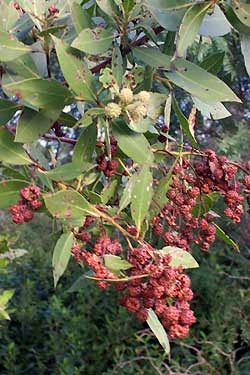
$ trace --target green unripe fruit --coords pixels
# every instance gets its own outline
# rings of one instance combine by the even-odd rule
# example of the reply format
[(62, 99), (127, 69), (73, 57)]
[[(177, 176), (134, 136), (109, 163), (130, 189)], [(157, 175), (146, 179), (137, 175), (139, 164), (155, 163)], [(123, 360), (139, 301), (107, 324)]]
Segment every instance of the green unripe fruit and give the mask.
[(118, 104), (114, 103), (108, 103), (106, 107), (105, 108), (105, 112), (106, 116), (112, 118), (116, 118), (120, 116), (121, 112), (121, 108)]
[(140, 102), (138, 101), (128, 106), (127, 109), (128, 110), (130, 115), (132, 119), (132, 120), (137, 121), (141, 120), (147, 113), (147, 111), (146, 107)]
[(146, 103), (149, 101), (150, 97), (150, 93), (146, 91), (142, 91), (138, 93), (137, 97), (141, 102)]
[(129, 88), (123, 88), (120, 93), (119, 95), (120, 99), (123, 104), (128, 104), (132, 102), (133, 100), (133, 93), (131, 89)]

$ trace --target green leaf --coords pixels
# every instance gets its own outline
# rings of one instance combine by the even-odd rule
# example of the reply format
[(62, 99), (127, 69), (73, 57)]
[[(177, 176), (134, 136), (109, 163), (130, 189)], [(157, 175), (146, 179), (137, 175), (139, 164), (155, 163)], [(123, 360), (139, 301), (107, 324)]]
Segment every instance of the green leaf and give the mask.
[(193, 147), (197, 149), (199, 147), (194, 136), (194, 132), (193, 131), (190, 127), (190, 125), (187, 119), (181, 111), (175, 98), (173, 96), (172, 101), (173, 108), (176, 114), (179, 121), (181, 127), (188, 140)]
[(233, 10), (241, 22), (249, 27), (250, 27), (250, 4), (248, 4), (245, 2), (241, 0), (232, 0), (232, 6)]
[(17, 203), (17, 202), (20, 198), (20, 190), (24, 187), (29, 185), (29, 182), (28, 182), (21, 180), (13, 179), (11, 180), (4, 180), (0, 182), (0, 208), (10, 207), (12, 205)]
[(143, 3), (148, 9), (152, 14), (159, 24), (167, 30), (172, 31), (177, 31), (180, 24), (183, 16), (185, 12), (193, 3), (188, 0), (144, 0)]
[(15, 291), (12, 289), (10, 290), (5, 290), (0, 296), (0, 307), (5, 308), (9, 301), (12, 297)]
[(242, 34), (240, 35), (241, 47), (242, 53), (244, 57), (245, 65), (248, 74), (250, 77), (250, 35), (248, 34)]
[(140, 234), (141, 226), (145, 218), (152, 200), (153, 190), (152, 186), (153, 184), (153, 178), (152, 174), (147, 167), (143, 167), (141, 171), (137, 173), (137, 177), (135, 182), (133, 186), (131, 202), (131, 214), (136, 226), (138, 232)]
[(107, 67), (103, 69), (102, 69), (101, 73), (99, 77), (99, 80), (102, 84), (104, 88), (108, 88), (110, 90), (111, 94), (116, 94), (116, 96), (119, 92), (119, 87), (117, 83), (113, 74), (112, 69), (111, 69)]
[(161, 69), (165, 70), (169, 70), (171, 67), (171, 56), (166, 55), (160, 52), (161, 51), (155, 48), (137, 47), (133, 49), (133, 53), (136, 58), (148, 65), (152, 66), (152, 67)]
[(119, 47), (117, 46), (115, 46), (113, 50), (112, 57), (112, 72), (117, 83), (120, 88), (122, 84), (123, 70), (123, 60), (121, 52)]
[(131, 268), (132, 266), (129, 262), (123, 259), (119, 256), (118, 256), (107, 254), (108, 255), (104, 255), (104, 262), (106, 267), (110, 270), (116, 272), (118, 272), (122, 270), (127, 270)]
[(185, 14), (179, 29), (178, 38), (176, 49), (177, 56), (180, 57), (184, 56), (188, 47), (192, 45), (199, 31), (201, 24), (206, 13), (211, 4), (211, 3), (206, 3), (193, 5), (191, 8), (189, 8)]
[(192, 97), (194, 104), (201, 112), (203, 116), (204, 116), (211, 119), (216, 120), (222, 119), (231, 116), (231, 113), (225, 108), (223, 104), (219, 102), (217, 103), (212, 104), (208, 104), (204, 103), (197, 98), (193, 97)]
[(53, 272), (54, 282), (54, 286), (55, 288), (57, 284), (59, 279), (63, 274), (67, 267), (69, 260), (71, 256), (71, 249), (73, 244), (74, 236), (72, 232), (66, 232), (68, 233), (63, 233), (59, 239), (58, 240), (54, 249), (52, 260)]
[(170, 266), (177, 267), (181, 266), (185, 269), (192, 268), (197, 268), (200, 266), (199, 265), (194, 258), (190, 253), (182, 249), (177, 247), (168, 246), (159, 251), (163, 254), (167, 254), (171, 255), (171, 257)]
[(240, 250), (238, 244), (237, 244), (224, 232), (222, 228), (221, 228), (215, 223), (212, 224), (215, 225), (216, 229), (216, 235), (223, 241), (227, 244), (231, 246), (237, 251), (239, 252)]
[(10, 320), (10, 316), (9, 315), (4, 309), (0, 307), (0, 320), (5, 320), (3, 319), (7, 320)]
[[(49, 170), (50, 168), (50, 166), (48, 158), (45, 156), (46, 150), (39, 142), (34, 142), (34, 143), (29, 145), (28, 148), (26, 145), (26, 149), (28, 149), (29, 154), (31, 158), (44, 168), (45, 170)], [(39, 173), (39, 170), (37, 170), (37, 173)]]
[(62, 111), (58, 119), (58, 122), (63, 124), (64, 126), (68, 127), (72, 127), (76, 124), (77, 120), (76, 118), (71, 115), (68, 114)]
[(4, 254), (9, 251), (9, 241), (7, 236), (5, 235), (0, 235), (0, 255), (1, 259)]
[(171, 92), (167, 98), (164, 109), (164, 123), (168, 126), (170, 126), (171, 111), (172, 103), (172, 95)]
[(24, 79), (21, 78), (17, 81), (5, 83), (3, 79), (3, 88), (6, 93), (17, 96), (19, 99), (23, 99), (28, 102), (32, 105), (39, 108), (50, 109), (61, 108), (65, 105), (70, 103), (73, 99), (72, 95), (68, 89), (55, 80), (46, 80), (34, 78)]
[(72, 50), (68, 45), (56, 37), (52, 37), (55, 44), (56, 51), (57, 55), (64, 77), (74, 92), (80, 97), (84, 100), (95, 101), (96, 96), (95, 91), (94, 81), (92, 75), (85, 62), (76, 57), (70, 53)]
[(21, 173), (17, 170), (13, 168), (9, 167), (4, 167), (3, 170), (3, 176), (5, 176), (9, 178), (20, 180), (25, 180), (25, 178), (24, 174)]
[(10, 34), (7, 32), (0, 31), (0, 61), (5, 62), (7, 62), (15, 59), (22, 55), (31, 51), (30, 48), (17, 40)]
[(6, 268), (9, 263), (9, 260), (5, 258), (1, 258), (0, 256), (0, 272), (1, 272)]
[(84, 113), (81, 119), (75, 125), (75, 127), (79, 126), (83, 127), (87, 127), (93, 123), (93, 118), (96, 117), (101, 116), (105, 114), (105, 110), (103, 108), (99, 108), (95, 107), (89, 109), (85, 112)]
[(165, 205), (167, 203), (168, 199), (166, 196), (166, 194), (170, 188), (170, 186), (172, 182), (172, 171), (177, 161), (177, 158), (175, 162), (173, 165), (167, 175), (167, 176), (161, 178), (159, 183), (156, 188), (154, 192), (151, 210), (152, 208), (152, 216), (156, 216), (161, 210)]
[(200, 34), (203, 36), (208, 37), (212, 37), (223, 36), (231, 32), (231, 26), (224, 14), (220, 8), (216, 3), (213, 11), (206, 14), (204, 19), (203, 20), (200, 30)]
[(217, 52), (207, 57), (200, 63), (200, 67), (213, 74), (218, 74), (222, 68), (225, 55), (225, 52)]
[(195, 64), (183, 59), (178, 59), (171, 63), (171, 57), (161, 53), (158, 49), (152, 48), (138, 47), (133, 50), (134, 55), (143, 62), (157, 68), (166, 69), (165, 75), (175, 84), (188, 92), (192, 95), (197, 97), (201, 100), (208, 104), (216, 102), (232, 101), (241, 102), (241, 101), (225, 83), (215, 76), (207, 72)]
[(81, 276), (77, 278), (77, 279), (67, 291), (68, 293), (72, 293), (79, 290), (80, 289), (81, 289), (85, 286), (86, 282), (86, 278), (82, 275)]
[(9, 31), (15, 24), (19, 18), (20, 16), (18, 12), (14, 7), (8, 0), (0, 0), (1, 14), (1, 21), (0, 30), (3, 31)]
[(131, 117), (130, 119), (127, 123), (128, 127), (133, 131), (139, 133), (143, 133), (147, 132), (150, 127), (151, 125), (152, 127), (152, 121), (151, 119), (147, 117), (148, 118), (137, 120), (139, 121), (134, 121)]
[(118, 9), (114, 1), (112, 0), (96, 0), (96, 2), (103, 12), (107, 14), (110, 17), (114, 18), (117, 16), (118, 10), (116, 9)]
[(122, 121), (114, 121), (112, 127), (113, 131), (118, 143), (119, 147), (125, 154), (136, 162), (142, 165), (152, 165), (154, 158), (154, 156), (151, 150), (150, 145), (144, 135), (137, 133), (133, 132), (127, 128), (126, 124)]
[(72, 223), (81, 225), (85, 216), (90, 215), (97, 217), (99, 216), (98, 210), (87, 201), (82, 195), (75, 191), (71, 190), (67, 190), (63, 191), (60, 191), (56, 193), (48, 194), (44, 195), (45, 204), (48, 210), (54, 217), (67, 220)]
[(2, 128), (0, 128), (0, 161), (16, 165), (24, 165), (31, 164), (32, 162), (24, 150), (21, 145), (17, 144), (14, 143), (14, 137), (6, 130)]
[(18, 126), (17, 126), (15, 138), (15, 142), (26, 143), (26, 144), (31, 143), (36, 140), (50, 129), (54, 123), (58, 118), (61, 111), (60, 109), (50, 109), (52, 110), (43, 109), (37, 112), (26, 107), (18, 122)]
[(115, 195), (116, 189), (118, 184), (118, 180), (112, 180), (108, 185), (103, 188), (101, 195), (101, 200), (103, 204), (107, 204), (111, 198), (113, 198)]
[(36, 33), (40, 36), (44, 36), (50, 34), (54, 34), (58, 31), (65, 29), (68, 26), (66, 25), (59, 25), (57, 26), (52, 26), (44, 29), (40, 32)]
[(232, 7), (227, 4), (224, 4), (225, 14), (225, 15), (227, 19), (234, 28), (239, 32), (248, 34), (250, 31), (250, 27), (247, 26), (239, 20), (232, 8)]
[(114, 38), (113, 34), (108, 31), (98, 27), (94, 29), (85, 29), (81, 31), (77, 38), (73, 41), (72, 46), (73, 47), (78, 49), (86, 53), (96, 55), (104, 53), (108, 51), (108, 50), (111, 46)]
[(91, 18), (88, 13), (87, 10), (83, 9), (80, 5), (74, 2), (73, 3), (71, 6), (71, 14), (73, 23), (77, 33), (78, 35), (83, 29), (87, 28), (91, 28), (92, 27), (92, 23)]
[(73, 162), (80, 165), (85, 161), (91, 161), (93, 156), (94, 149), (95, 149), (97, 133), (97, 129), (95, 125), (93, 125), (83, 130), (77, 141), (76, 145), (75, 145), (73, 154), (72, 159)]
[(46, 175), (46, 176), (53, 180), (58, 181), (69, 181), (81, 175), (83, 171), (83, 167), (79, 164), (72, 163), (68, 163), (63, 165), (62, 165), (55, 168), (49, 171), (43, 173)]
[(12, 117), (20, 107), (20, 105), (16, 103), (1, 99), (0, 102), (0, 125), (5, 125)]
[(137, 175), (135, 172), (129, 179), (124, 189), (120, 200), (119, 209), (118, 213), (119, 213), (131, 203), (132, 196), (132, 192), (137, 179)]
[(193, 1), (191, 0), (144, 0), (145, 5), (148, 4), (149, 4), (150, 7), (157, 9), (160, 11), (176, 11), (182, 9), (187, 9), (193, 5)]
[(170, 352), (170, 347), (168, 338), (165, 330), (154, 311), (150, 308), (149, 310), (148, 308), (148, 317), (147, 322), (150, 328), (167, 354)]
[(32, 55), (31, 54), (27, 54), (23, 55), (12, 61), (8, 62), (7, 69), (8, 72), (13, 73), (23, 78), (37, 78), (39, 79), (40, 77), (37, 70), (36, 65), (32, 57), (33, 55), (37, 55), (37, 53), (36, 53)]

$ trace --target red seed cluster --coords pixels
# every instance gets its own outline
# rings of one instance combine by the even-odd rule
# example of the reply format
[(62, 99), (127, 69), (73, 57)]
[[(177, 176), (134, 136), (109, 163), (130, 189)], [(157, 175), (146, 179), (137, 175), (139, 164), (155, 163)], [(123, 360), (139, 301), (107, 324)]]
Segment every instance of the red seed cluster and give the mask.
[(97, 279), (97, 286), (105, 290), (108, 287), (110, 282), (114, 284), (117, 290), (124, 293), (119, 300), (120, 304), (128, 309), (128, 311), (136, 314), (137, 318), (141, 321), (145, 321), (148, 316), (148, 308), (152, 308), (159, 317), (172, 338), (182, 338), (188, 335), (189, 330), (189, 326), (195, 322), (195, 318), (189, 304), (193, 296), (190, 286), (190, 280), (188, 276), (182, 272), (182, 268), (172, 267), (169, 264), (171, 259), (170, 255), (163, 254), (146, 244), (140, 246), (136, 248), (130, 248), (127, 252), (127, 258), (132, 267), (127, 272), (127, 282), (119, 281), (119, 277), (106, 268), (104, 259), (106, 254), (117, 255), (123, 254), (123, 248), (117, 239), (110, 240), (105, 231), (96, 241), (89, 251), (76, 242), (72, 248), (72, 254), (77, 262), (83, 262), (92, 269), (94, 278)]
[[(120, 299), (120, 304), (128, 309), (128, 311), (135, 313), (137, 317), (140, 321), (145, 321), (148, 316), (147, 308), (152, 308), (161, 320), (162, 323), (167, 330), (171, 338), (183, 338), (189, 334), (189, 326), (193, 324), (196, 320), (190, 307), (189, 302), (192, 298), (193, 294), (190, 288), (190, 280), (188, 276), (184, 274), (181, 267), (171, 267), (169, 264), (171, 259), (170, 255), (159, 253), (146, 244), (129, 250), (128, 260), (133, 266), (130, 271), (129, 281), (125, 283), (120, 283), (116, 284), (116, 289), (121, 290), (127, 290)], [(146, 277), (141, 278), (142, 274)]]
[(98, 237), (93, 248), (93, 253), (81, 247), (81, 245), (77, 243), (72, 246), (71, 252), (74, 258), (77, 263), (85, 262), (87, 266), (91, 268), (94, 273), (94, 277), (101, 280), (97, 282), (97, 286), (102, 289), (106, 289), (109, 284), (104, 279), (113, 279), (117, 277), (109, 270), (105, 267), (104, 262), (104, 256), (109, 254), (113, 255), (117, 255), (121, 253), (123, 249), (121, 245), (117, 239), (112, 240), (104, 233), (99, 237)]
[[(191, 244), (199, 245), (203, 251), (208, 251), (211, 245), (215, 240), (216, 229), (212, 222), (214, 218), (212, 214), (204, 212), (204, 202), (203, 197), (207, 194), (217, 192), (223, 195), (227, 207), (224, 211), (225, 215), (237, 223), (240, 221), (243, 210), (242, 202), (245, 198), (238, 192), (241, 187), (240, 183), (234, 183), (237, 167), (233, 165), (224, 157), (217, 157), (213, 151), (208, 150), (205, 157), (200, 161), (191, 166), (189, 159), (182, 158), (182, 163), (177, 163), (174, 168), (172, 182), (170, 189), (167, 194), (168, 202), (161, 211), (159, 215), (153, 218), (152, 225), (154, 234), (162, 237), (167, 245), (180, 247), (189, 251)], [(245, 187), (244, 192), (249, 195), (249, 176), (246, 176), (242, 182)], [(198, 218), (193, 216), (197, 202), (201, 208)]]
[[(166, 142), (167, 140), (166, 136), (164, 136), (164, 134), (160, 134), (158, 137), (158, 141), (162, 143)], [(161, 128), (161, 133), (165, 133), (165, 134), (168, 133), (169, 129), (170, 128), (166, 125), (163, 125)]]
[(23, 224), (24, 222), (28, 222), (32, 220), (33, 218), (33, 211), (35, 211), (42, 207), (42, 203), (39, 198), (40, 196), (40, 188), (35, 185), (31, 185), (28, 187), (22, 188), (20, 192), (21, 199), (18, 202), (18, 203), (10, 207), (9, 206), (9, 211), (12, 215), (12, 219), (14, 223), (19, 224)]
[[(105, 176), (109, 178), (110, 177), (114, 176), (118, 167), (118, 163), (116, 159), (108, 160), (107, 155), (108, 155), (107, 150), (107, 149), (104, 144), (105, 143), (100, 142), (99, 144), (98, 142), (98, 148), (102, 148), (104, 149), (102, 153), (101, 153), (96, 157), (96, 161), (98, 165), (97, 168), (98, 170), (103, 172)], [(116, 139), (112, 136), (110, 138), (110, 143), (111, 155), (113, 158), (116, 154), (117, 150), (117, 143)]]
[(59, 13), (59, 9), (56, 8), (54, 4), (48, 7), (48, 11), (50, 16), (53, 16), (57, 13)]

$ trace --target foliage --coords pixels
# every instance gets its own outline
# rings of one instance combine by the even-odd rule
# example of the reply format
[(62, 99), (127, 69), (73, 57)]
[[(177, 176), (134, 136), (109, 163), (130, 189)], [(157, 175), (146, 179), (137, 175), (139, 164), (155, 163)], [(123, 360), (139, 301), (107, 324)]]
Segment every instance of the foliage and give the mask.
[[(195, 319), (189, 303), (192, 297), (189, 277), (182, 271), (186, 268), (197, 266), (196, 261), (185, 253), (198, 247), (205, 253), (214, 242), (216, 234), (226, 243), (237, 249), (237, 244), (219, 227), (217, 210), (219, 197), (223, 197), (226, 205), (221, 208), (225, 216), (239, 224), (243, 211), (243, 193), (247, 196), (250, 192), (249, 163), (243, 165), (220, 157), (210, 150), (199, 149), (196, 133), (197, 112), (212, 119), (227, 119), (231, 114), (223, 104), (227, 102), (241, 103), (241, 99), (219, 76), (226, 51), (211, 55), (206, 41), (231, 33), (231, 28), (236, 29), (247, 72), (249, 72), (249, 38), (250, 16), (249, 4), (244, 1), (191, 1), (187, 0), (103, 1), (31, 1), (22, 0), (17, 3), (2, 1), (5, 22), (1, 25), (0, 36), (1, 85), (4, 97), (0, 102), (1, 123), (0, 136), (0, 149), (1, 170), (0, 197), (1, 207), (11, 206), (9, 210), (15, 223), (21, 224), (32, 220), (35, 212), (44, 212), (53, 218), (56, 243), (52, 259), (55, 287), (65, 271), (71, 255), (83, 269), (83, 278), (95, 280), (100, 288), (105, 289), (113, 283), (120, 292), (126, 289), (119, 302), (132, 312), (142, 321), (147, 321), (166, 351), (169, 345), (163, 326), (168, 330), (170, 338), (185, 338)], [(43, 147), (39, 153), (34, 146), (44, 146), (44, 139), (67, 143), (72, 146), (60, 154), (60, 146), (49, 154)], [(188, 114), (183, 113), (177, 94), (180, 89), (192, 102), (192, 107)], [(65, 107), (76, 104), (81, 114), (80, 118), (64, 115)], [(199, 34), (199, 49), (198, 58), (189, 53), (195, 44)], [(179, 127), (177, 131), (172, 126), (172, 114), (175, 113)], [(60, 65), (61, 79), (53, 68), (53, 61)], [(16, 123), (8, 122), (16, 115)], [(164, 124), (159, 123), (160, 116), (164, 117)], [(74, 137), (64, 137), (66, 131)], [(242, 181), (241, 171), (247, 174)], [(7, 301), (3, 293), (3, 307)], [(170, 251), (165, 251), (165, 245), (170, 246)], [(235, 182), (237, 171), (239, 182)], [(206, 50), (206, 57), (200, 58)]]

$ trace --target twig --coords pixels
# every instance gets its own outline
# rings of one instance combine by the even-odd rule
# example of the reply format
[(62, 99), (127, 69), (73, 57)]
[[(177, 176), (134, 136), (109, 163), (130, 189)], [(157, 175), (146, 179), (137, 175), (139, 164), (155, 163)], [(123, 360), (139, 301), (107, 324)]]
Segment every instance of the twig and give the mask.
[(100, 278), (92, 276), (86, 275), (83, 274), (83, 278), (84, 276), (85, 278), (97, 281), (117, 282), (126, 282), (131, 280), (144, 278), (149, 276), (149, 274), (146, 274), (133, 276), (121, 278), (112, 279), (106, 278)]

